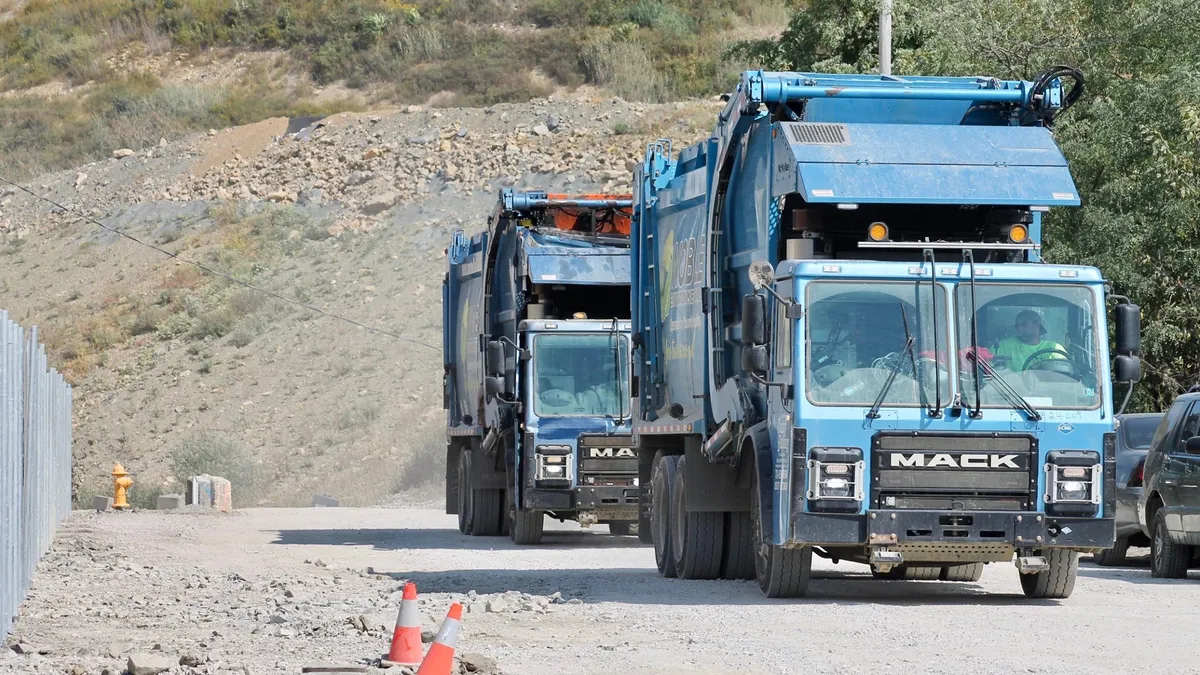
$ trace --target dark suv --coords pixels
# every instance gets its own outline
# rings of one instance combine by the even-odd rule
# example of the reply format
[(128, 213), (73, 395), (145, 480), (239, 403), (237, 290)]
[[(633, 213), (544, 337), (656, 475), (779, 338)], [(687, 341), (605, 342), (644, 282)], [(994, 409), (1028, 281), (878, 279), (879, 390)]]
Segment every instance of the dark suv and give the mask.
[(1138, 517), (1140, 530), (1151, 539), (1151, 576), (1163, 578), (1183, 578), (1200, 548), (1200, 392), (1192, 391), (1177, 398), (1155, 432), (1145, 461), (1143, 494), (1138, 503)]
[(1150, 542), (1141, 531), (1138, 515), (1138, 503), (1143, 491), (1143, 469), (1146, 456), (1157, 428), (1165, 417), (1163, 413), (1120, 414), (1117, 418), (1119, 425), (1116, 435), (1116, 485), (1117, 489), (1116, 534), (1114, 546), (1094, 556), (1094, 561), (1098, 564), (1108, 566), (1124, 564), (1129, 546), (1139, 547), (1149, 546)]

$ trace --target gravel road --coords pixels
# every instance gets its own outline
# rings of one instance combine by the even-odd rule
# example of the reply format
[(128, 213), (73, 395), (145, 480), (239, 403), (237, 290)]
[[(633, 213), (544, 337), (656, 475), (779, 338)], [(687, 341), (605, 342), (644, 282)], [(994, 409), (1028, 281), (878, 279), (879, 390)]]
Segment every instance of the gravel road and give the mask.
[(472, 654), (480, 672), (531, 675), (570, 673), (953, 673), (992, 674), (1199, 673), (1193, 628), (1200, 623), (1200, 571), (1181, 581), (1152, 580), (1145, 564), (1113, 570), (1083, 562), (1074, 595), (1066, 601), (1028, 601), (1022, 596), (1013, 566), (990, 564), (979, 584), (873, 580), (862, 566), (817, 561), (809, 598), (802, 601), (766, 601), (752, 582), (664, 580), (654, 570), (653, 551), (632, 537), (612, 538), (601, 525), (584, 532), (572, 524), (549, 528), (544, 546), (516, 548), (505, 538), (467, 538), (458, 533), (454, 518), (429, 509), (333, 509), (250, 509), (233, 514), (76, 512), (66, 521), (50, 554), (44, 559), (10, 641), (32, 654), (0, 649), (0, 673), (122, 673), (128, 653), (152, 650), (199, 665), (175, 667), (175, 673), (295, 673), (310, 663), (368, 663), (386, 651), (404, 579), (417, 582), (427, 629), (435, 631), (452, 599), (467, 604), (457, 653)]

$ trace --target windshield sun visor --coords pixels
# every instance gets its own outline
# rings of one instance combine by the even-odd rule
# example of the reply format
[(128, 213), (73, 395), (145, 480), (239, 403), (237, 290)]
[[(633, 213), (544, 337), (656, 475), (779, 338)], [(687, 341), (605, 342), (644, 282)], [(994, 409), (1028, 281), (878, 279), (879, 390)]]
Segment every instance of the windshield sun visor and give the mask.
[(776, 196), (797, 192), (809, 203), (971, 204), (1025, 206), (1075, 206), (1081, 202), (1064, 157), (1046, 127), (1026, 127), (868, 124), (783, 122), (776, 125), (773, 189)]

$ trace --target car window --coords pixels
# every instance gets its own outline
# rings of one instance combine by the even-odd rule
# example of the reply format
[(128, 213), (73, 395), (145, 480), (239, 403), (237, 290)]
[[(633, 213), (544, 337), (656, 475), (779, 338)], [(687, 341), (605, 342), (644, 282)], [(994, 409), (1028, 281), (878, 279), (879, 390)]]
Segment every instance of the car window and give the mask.
[(1124, 419), (1121, 426), (1125, 448), (1142, 449), (1149, 448), (1162, 419), (1162, 415), (1153, 417), (1137, 417)]
[(1166, 444), (1169, 438), (1176, 438), (1172, 434), (1177, 427), (1177, 423), (1192, 403), (1186, 400), (1182, 401), (1176, 400), (1158, 426), (1151, 442), (1151, 448), (1153, 452), (1163, 452), (1167, 450)]
[(1174, 441), (1174, 452), (1179, 453), (1184, 453), (1184, 447), (1188, 439), (1195, 436), (1200, 435), (1200, 405), (1194, 404), (1185, 417), (1181, 426), (1180, 432)]

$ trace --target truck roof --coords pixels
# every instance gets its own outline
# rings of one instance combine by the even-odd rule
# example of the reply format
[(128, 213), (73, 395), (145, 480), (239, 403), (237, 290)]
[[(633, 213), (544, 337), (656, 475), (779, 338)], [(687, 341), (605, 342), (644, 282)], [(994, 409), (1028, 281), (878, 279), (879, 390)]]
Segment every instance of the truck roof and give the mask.
[[(837, 259), (798, 260), (782, 260), (776, 273), (779, 279), (795, 276), (810, 278), (827, 278), (894, 279), (899, 275), (908, 275), (915, 279), (930, 279), (930, 267), (928, 263), (876, 261)], [(975, 263), (976, 282), (989, 282), (1010, 281), (1019, 282), (1100, 283), (1104, 281), (1101, 271), (1095, 267), (1085, 266), (1041, 264), (1015, 264), (1009, 263), (993, 264)], [(955, 259), (937, 263), (937, 275), (940, 280), (967, 281), (970, 275), (970, 265)]]

